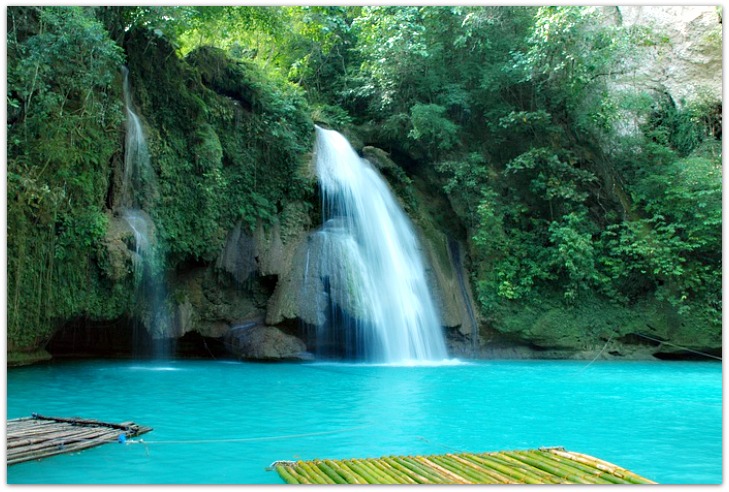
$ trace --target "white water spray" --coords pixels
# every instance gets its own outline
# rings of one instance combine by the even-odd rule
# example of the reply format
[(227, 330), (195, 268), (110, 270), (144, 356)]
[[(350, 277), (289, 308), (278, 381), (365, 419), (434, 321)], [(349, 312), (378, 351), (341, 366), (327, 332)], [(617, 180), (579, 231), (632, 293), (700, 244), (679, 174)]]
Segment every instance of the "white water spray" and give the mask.
[(419, 244), (412, 226), (393, 196), (386, 183), (369, 162), (359, 157), (346, 139), (339, 133), (317, 127), (316, 166), (323, 198), (323, 228), (311, 238), (321, 252), (318, 274), (324, 281), (325, 290), (323, 298), (328, 302), (328, 319), (318, 327), (317, 347), (334, 347), (335, 355), (363, 359), (370, 362), (407, 363), (414, 361), (441, 361), (447, 357), (439, 317), (429, 291)]
[[(169, 347), (165, 339), (170, 323), (170, 316), (165, 304), (166, 292), (163, 277), (163, 265), (156, 248), (155, 227), (151, 218), (143, 209), (151, 203), (151, 196), (156, 187), (154, 171), (151, 166), (147, 145), (140, 119), (133, 109), (132, 105), (127, 68), (123, 66), (123, 89), (126, 117), (125, 154), (120, 196), (121, 215), (132, 230), (135, 240), (135, 250), (133, 258), (135, 274), (138, 280), (138, 297), (146, 309), (147, 330), (154, 340), (152, 354), (159, 359), (169, 356)], [(144, 351), (140, 348), (134, 349), (138, 351)], [(140, 344), (135, 339), (135, 345)]]

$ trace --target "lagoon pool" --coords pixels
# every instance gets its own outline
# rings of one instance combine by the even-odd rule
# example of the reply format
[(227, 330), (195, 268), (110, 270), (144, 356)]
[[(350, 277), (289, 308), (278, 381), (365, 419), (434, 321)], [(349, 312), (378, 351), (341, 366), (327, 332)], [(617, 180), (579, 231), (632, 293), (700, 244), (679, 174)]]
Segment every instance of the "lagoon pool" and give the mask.
[(262, 364), (233, 361), (112, 361), (66, 361), (7, 370), (7, 419), (41, 415), (90, 418), (111, 422), (132, 421), (155, 429), (125, 445), (113, 443), (78, 452), (7, 467), (7, 484), (283, 484), (276, 472), (265, 470), (273, 461), (321, 458), (358, 458), (405, 454), (434, 454), (458, 451), (480, 452), (558, 446), (599, 457), (663, 484), (716, 484), (722, 482), (722, 363), (703, 362), (453, 361), (443, 365), (406, 367), (353, 364), (297, 363)]

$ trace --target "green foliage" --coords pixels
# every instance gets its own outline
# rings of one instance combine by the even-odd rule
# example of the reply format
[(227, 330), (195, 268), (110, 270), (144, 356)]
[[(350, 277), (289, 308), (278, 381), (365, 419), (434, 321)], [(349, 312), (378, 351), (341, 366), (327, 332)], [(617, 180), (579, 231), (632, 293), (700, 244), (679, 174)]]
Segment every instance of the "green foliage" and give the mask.
[(698, 100), (679, 109), (671, 99), (667, 96), (656, 101), (647, 122), (644, 126), (644, 133), (657, 144), (676, 150), (682, 156), (686, 156), (696, 149), (705, 141), (710, 140), (721, 134), (721, 105), (704, 100)]
[[(579, 162), (572, 153), (555, 151), (548, 148), (541, 147), (531, 149), (513, 159), (506, 164), (506, 174), (514, 173), (520, 181), (528, 183), (523, 199), (527, 203), (533, 203), (535, 215), (543, 215), (548, 210), (549, 214), (548, 218), (553, 219), (558, 215), (576, 209), (587, 200), (589, 194), (587, 186), (596, 180), (594, 174), (578, 167)], [(543, 206), (545, 198), (547, 207)]]
[(598, 274), (595, 267), (596, 254), (594, 246), (592, 230), (584, 230), (592, 225), (583, 215), (572, 212), (562, 217), (560, 221), (554, 221), (549, 226), (549, 238), (552, 245), (553, 256), (550, 262), (566, 279), (564, 286), (564, 296), (567, 300), (574, 301), (577, 297), (578, 291), (591, 289), (598, 278)]
[[(362, 124), (361, 142), (384, 149), (405, 166), (387, 166), (382, 169), (412, 213), (416, 186), (437, 181), (450, 206), (439, 212), (468, 236), (474, 285), (484, 314), (497, 326), (510, 331), (509, 317), (532, 323), (535, 338), (563, 318), (589, 332), (578, 318), (560, 314), (588, 301), (605, 310), (639, 306), (648, 314), (669, 305), (679, 317), (721, 327), (721, 103), (709, 98), (675, 102), (665, 95), (626, 92), (617, 99), (607, 82), (634, 68), (634, 52), (666, 43), (664, 34), (602, 22), (607, 9), (595, 7), (411, 6), (216, 6), (48, 7), (8, 7), (7, 119), (8, 129), (8, 344), (17, 348), (38, 346), (56, 321), (77, 316), (112, 317), (128, 309), (130, 294), (123, 281), (111, 278), (106, 238), (114, 195), (112, 170), (122, 157), (122, 115), (119, 69), (126, 51), (135, 105), (143, 121), (158, 187), (144, 203), (159, 231), (160, 248), (166, 251), (169, 269), (188, 262), (212, 262), (229, 230), (240, 220), (250, 229), (279, 220), (293, 202), (302, 202), (306, 214), (314, 207), (314, 182), (302, 171), (313, 145), (312, 120), (349, 131)], [(706, 34), (712, 43), (721, 43), (716, 30)]]
[(412, 127), (408, 134), (408, 137), (426, 148), (427, 156), (436, 157), (440, 151), (452, 149), (458, 143), (458, 126), (451, 121), (445, 116), (446, 110), (444, 106), (433, 104), (417, 104), (410, 108), (411, 123)]
[(378, 94), (373, 100), (373, 109), (400, 112), (407, 109), (403, 104), (419, 89), (421, 77), (425, 77), (427, 65), (424, 61), (430, 56), (424, 37), (426, 31), (421, 18), (419, 7), (376, 7), (363, 7), (361, 14), (353, 21), (353, 27), (357, 30), (358, 40), (357, 49), (363, 60), (363, 70), (371, 79), (357, 90), (359, 97)]
[(451, 201), (455, 209), (460, 212), (461, 216), (466, 218), (469, 227), (473, 228), (477, 223), (477, 209), (484, 195), (492, 196), (492, 192), (487, 191), (488, 173), (485, 160), (482, 154), (474, 152), (460, 159), (443, 161), (436, 166), (438, 171), (445, 177), (444, 191), (451, 196)]
[(122, 119), (120, 98), (114, 87), (123, 57), (120, 48), (110, 40), (90, 9), (79, 7), (8, 7), (8, 150), (7, 180), (8, 218), (8, 348), (22, 349), (35, 346), (50, 334), (55, 320), (85, 312), (91, 317), (117, 312), (125, 294), (114, 293), (95, 265), (107, 220), (103, 210), (109, 183), (111, 158), (118, 149), (118, 130)]
[[(666, 43), (660, 33), (602, 23), (604, 8), (561, 6), (534, 9), (499, 7), (364, 7), (351, 25), (357, 35), (358, 71), (347, 107), (356, 110), (355, 118), (368, 118), (379, 123), (372, 135), (386, 148), (398, 149), (422, 166), (435, 166), (443, 180), (443, 189), (459, 217), (468, 228), (476, 267), (474, 280), (485, 314), (513, 302), (536, 306), (544, 292), (557, 293), (568, 306), (595, 292), (618, 304), (645, 300), (673, 303), (684, 315), (688, 310), (718, 309), (720, 259), (716, 255), (720, 216), (716, 184), (706, 182), (720, 160), (718, 148), (712, 144), (720, 134), (720, 108), (713, 103), (697, 103), (677, 109), (671, 102), (635, 94), (631, 100), (619, 100), (607, 89), (608, 80), (633, 68), (636, 48)], [(645, 121), (644, 139), (621, 136), (614, 131), (626, 111), (638, 121)], [(594, 140), (606, 141), (614, 151), (609, 157), (595, 148)], [(703, 319), (720, 319), (716, 311)], [(700, 203), (699, 215), (690, 212)]]
[(353, 52), (354, 36), (352, 30), (353, 15), (358, 11), (358, 7), (301, 6), (303, 7), (286, 7), (287, 21), (291, 28), (282, 40), (285, 54), (281, 61), (282, 70), (288, 70), (287, 77), (306, 89), (309, 100), (320, 102), (327, 101), (327, 94), (331, 97), (330, 102), (340, 102), (350, 89), (351, 68), (350, 61), (354, 56)]
[[(252, 61), (230, 59), (222, 49), (206, 47), (191, 52), (183, 62), (173, 55), (173, 47), (163, 40), (152, 37), (148, 31), (138, 31), (130, 39), (130, 71), (137, 74), (139, 82), (135, 85), (142, 101), (141, 112), (158, 132), (150, 135), (152, 162), (158, 165), (159, 202), (152, 212), (169, 256), (168, 261), (171, 267), (186, 261), (212, 261), (217, 255), (228, 231), (241, 219), (252, 231), (258, 222), (270, 223), (288, 201), (304, 199), (313, 192), (313, 183), (308, 182), (300, 171), (312, 144), (313, 124), (308, 115), (308, 108), (300, 90), (280, 75), (263, 71)], [(159, 65), (163, 60), (165, 77), (159, 77)], [(169, 99), (169, 94), (178, 94), (174, 102)], [(147, 46), (145, 52), (137, 46)]]
[[(313, 141), (312, 123), (301, 91), (276, 72), (262, 70), (260, 63), (236, 62), (221, 52), (199, 50), (183, 62), (175, 52), (186, 47), (181, 33), (229, 21), (261, 31), (278, 30), (281, 9), (157, 7), (100, 8), (60, 7), (18, 7), (8, 9), (8, 194), (9, 350), (21, 350), (44, 345), (56, 323), (79, 317), (110, 319), (129, 312), (134, 292), (132, 275), (124, 276), (108, 248), (109, 207), (114, 207), (113, 167), (122, 160), (123, 125), (120, 66), (124, 59), (120, 45), (113, 42), (95, 15), (104, 21), (127, 52), (134, 106), (142, 120), (158, 185), (145, 204), (158, 229), (159, 248), (168, 256), (167, 268), (189, 261), (211, 261), (217, 255), (226, 233), (241, 219), (251, 228), (275, 220), (289, 201), (311, 199), (314, 185), (300, 171)], [(232, 53), (235, 34), (220, 31), (218, 41)]]
[(720, 161), (699, 157), (674, 160), (658, 173), (648, 173), (638, 181), (635, 197), (646, 214), (645, 218), (612, 227), (605, 232), (608, 249), (606, 264), (609, 274), (633, 296), (641, 294), (630, 287), (631, 279), (641, 276), (657, 287), (656, 295), (685, 311), (691, 309), (691, 305), (705, 309), (720, 310), (720, 291), (721, 277), (717, 274), (721, 264), (721, 178)]
[(312, 107), (312, 112), (311, 117), (314, 122), (321, 122), (328, 126), (336, 128), (343, 128), (352, 124), (352, 117), (342, 108), (340, 106), (324, 104), (317, 104)]

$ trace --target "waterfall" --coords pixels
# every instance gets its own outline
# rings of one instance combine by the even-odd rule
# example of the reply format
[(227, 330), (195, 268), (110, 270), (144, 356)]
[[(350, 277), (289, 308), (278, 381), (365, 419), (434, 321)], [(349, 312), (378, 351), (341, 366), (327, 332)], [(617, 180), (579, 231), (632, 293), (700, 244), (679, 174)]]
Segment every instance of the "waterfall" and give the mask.
[(137, 353), (150, 353), (150, 347), (143, 347), (142, 339), (152, 337), (151, 355), (157, 358), (166, 358), (170, 351), (170, 340), (166, 338), (170, 325), (170, 316), (165, 304), (166, 294), (163, 259), (158, 252), (154, 222), (143, 208), (150, 207), (156, 184), (144, 133), (140, 119), (133, 109), (127, 68), (123, 66), (123, 91), (126, 116), (126, 126), (124, 164), (119, 197), (121, 217), (126, 221), (133, 233), (135, 241), (135, 248), (132, 256), (137, 292), (138, 307), (141, 309), (148, 337), (143, 337), (140, 331), (144, 327), (134, 326), (134, 346)]
[(440, 321), (427, 285), (424, 263), (414, 229), (384, 180), (369, 162), (359, 157), (344, 136), (334, 131), (317, 127), (316, 165), (323, 201), (323, 227), (310, 238), (310, 248), (317, 248), (319, 261), (317, 268), (312, 268), (307, 258), (305, 288), (311, 288), (311, 283), (316, 281), (323, 291), (314, 300), (325, 303), (326, 318), (317, 326), (316, 349), (318, 355), (358, 359), (372, 362), (405, 363), (412, 361), (441, 361), (447, 357)]

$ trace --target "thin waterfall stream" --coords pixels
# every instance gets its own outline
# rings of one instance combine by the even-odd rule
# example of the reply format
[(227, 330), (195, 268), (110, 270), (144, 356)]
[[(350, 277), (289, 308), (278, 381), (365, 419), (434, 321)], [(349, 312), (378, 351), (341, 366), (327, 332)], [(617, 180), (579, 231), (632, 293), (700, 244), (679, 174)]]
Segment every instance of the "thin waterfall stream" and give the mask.
[[(448, 357), (438, 313), (429, 290), (420, 246), (414, 229), (384, 180), (370, 163), (358, 155), (343, 135), (317, 126), (316, 165), (323, 201), (323, 226), (310, 239), (311, 248), (318, 248), (319, 265), (314, 270), (307, 264), (305, 283), (318, 282), (322, 291), (315, 299), (325, 304), (322, 310), (327, 316), (317, 327), (316, 352), (319, 357), (361, 360), (380, 363), (402, 363), (444, 360)], [(312, 273), (316, 269), (317, 279)]]
[[(120, 214), (132, 230), (135, 241), (135, 245), (133, 258), (138, 304), (143, 310), (143, 326), (134, 325), (135, 353), (150, 354), (156, 358), (167, 358), (170, 354), (170, 340), (167, 335), (170, 324), (170, 315), (166, 306), (166, 291), (163, 260), (159, 253), (154, 222), (145, 209), (151, 207), (152, 199), (156, 186), (156, 178), (150, 162), (150, 157), (142, 125), (139, 116), (134, 112), (131, 97), (128, 68), (123, 67), (123, 91), (126, 116), (126, 126), (124, 164), (120, 197)], [(145, 329), (153, 340), (152, 347), (141, 346), (140, 340), (146, 339), (138, 332)]]

